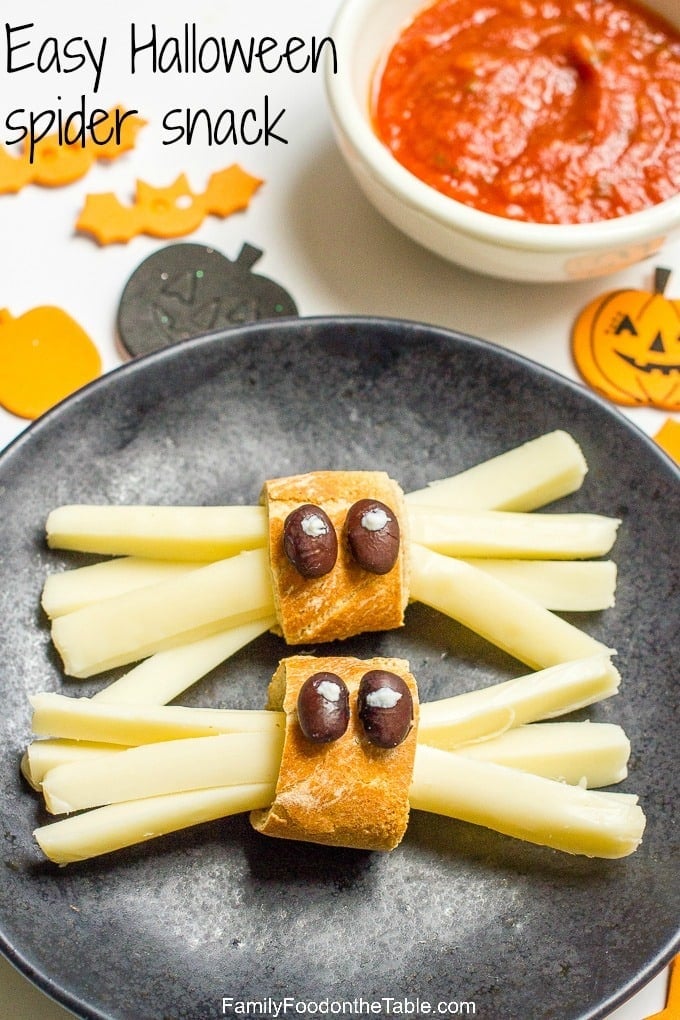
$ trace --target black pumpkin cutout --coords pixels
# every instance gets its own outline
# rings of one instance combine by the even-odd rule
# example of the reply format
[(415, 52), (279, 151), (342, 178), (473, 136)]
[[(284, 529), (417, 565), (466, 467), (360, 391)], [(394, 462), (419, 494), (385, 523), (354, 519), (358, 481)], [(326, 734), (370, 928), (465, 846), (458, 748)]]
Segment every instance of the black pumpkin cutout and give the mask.
[(120, 301), (117, 322), (118, 336), (125, 355), (139, 356), (188, 339), (222, 329), (250, 322), (298, 314), (295, 302), (284, 288), (270, 279), (252, 272), (252, 268), (264, 253), (246, 242), (235, 260), (231, 260), (213, 248), (191, 243), (179, 243), (163, 247), (143, 261), (129, 278)]

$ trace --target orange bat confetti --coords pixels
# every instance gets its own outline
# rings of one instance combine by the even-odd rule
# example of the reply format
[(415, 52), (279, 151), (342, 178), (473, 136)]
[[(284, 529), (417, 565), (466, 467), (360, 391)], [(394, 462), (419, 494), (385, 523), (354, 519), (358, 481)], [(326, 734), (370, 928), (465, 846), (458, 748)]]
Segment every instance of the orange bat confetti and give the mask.
[[(133, 148), (139, 131), (147, 122), (120, 107), (114, 107), (107, 115), (108, 129), (111, 137), (101, 145), (91, 140), (85, 144), (61, 143), (59, 135), (55, 133), (34, 142), (31, 152), (27, 146), (19, 156), (13, 156), (6, 148), (0, 147), (0, 193), (16, 193), (29, 184), (53, 187), (70, 184), (84, 176), (96, 160), (113, 160)], [(106, 130), (105, 126), (101, 128), (102, 134)]]
[(185, 175), (181, 174), (170, 187), (158, 188), (137, 180), (134, 205), (123, 205), (113, 193), (88, 195), (76, 225), (77, 230), (91, 234), (101, 244), (126, 242), (138, 234), (144, 233), (154, 237), (171, 238), (183, 236), (195, 231), (209, 214), (224, 218), (234, 212), (247, 208), (251, 198), (263, 181), (248, 174), (237, 165), (233, 165), (210, 176), (205, 192), (201, 194), (192, 191)]

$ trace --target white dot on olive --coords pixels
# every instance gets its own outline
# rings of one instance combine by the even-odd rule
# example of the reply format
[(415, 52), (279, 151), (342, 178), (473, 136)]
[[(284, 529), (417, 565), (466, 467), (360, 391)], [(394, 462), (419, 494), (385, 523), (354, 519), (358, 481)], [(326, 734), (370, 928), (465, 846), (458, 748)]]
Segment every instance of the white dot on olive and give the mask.
[(367, 530), (373, 532), (381, 530), (385, 527), (389, 520), (385, 511), (379, 508), (375, 508), (366, 512), (361, 519), (361, 526)]
[(403, 695), (399, 692), (387, 687), (383, 687), (367, 694), (366, 699), (366, 704), (371, 707), (384, 708), (393, 708)]
[(329, 702), (337, 703), (340, 698), (340, 688), (336, 683), (329, 681), (321, 681), (317, 688), (319, 695)]
[(310, 515), (302, 520), (301, 525), (303, 532), (309, 537), (318, 537), (327, 533), (328, 530), (326, 525), (322, 518), (317, 515)]

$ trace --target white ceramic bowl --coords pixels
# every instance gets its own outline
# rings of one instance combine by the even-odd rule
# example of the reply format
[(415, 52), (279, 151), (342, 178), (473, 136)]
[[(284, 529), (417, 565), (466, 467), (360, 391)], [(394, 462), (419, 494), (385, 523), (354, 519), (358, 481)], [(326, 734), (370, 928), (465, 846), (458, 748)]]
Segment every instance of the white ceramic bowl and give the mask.
[[(427, 4), (427, 0), (344, 0), (331, 31), (337, 51), (337, 74), (327, 64), (326, 87), (332, 120), (339, 147), (362, 190), (379, 211), (400, 230), (440, 256), (473, 270), (508, 279), (540, 282), (572, 280), (607, 275), (655, 254), (665, 243), (680, 238), (680, 195), (638, 213), (592, 224), (557, 225), (520, 222), (479, 211), (435, 191), (400, 165), (373, 132), (369, 115), (369, 97), (376, 68), (403, 26)], [(680, 0), (646, 0), (646, 5), (680, 28)]]

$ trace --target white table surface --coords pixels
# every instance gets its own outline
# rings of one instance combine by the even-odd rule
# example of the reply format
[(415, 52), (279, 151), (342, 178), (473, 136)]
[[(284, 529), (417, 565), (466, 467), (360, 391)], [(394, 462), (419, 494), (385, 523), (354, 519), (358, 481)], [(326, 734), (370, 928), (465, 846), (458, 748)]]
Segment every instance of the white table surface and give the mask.
[[(197, 193), (203, 190), (209, 174), (234, 162), (266, 181), (246, 211), (223, 220), (210, 216), (188, 240), (212, 246), (234, 260), (245, 241), (264, 251), (256, 271), (277, 281), (292, 294), (302, 315), (348, 313), (399, 316), (449, 327), (487, 339), (546, 365), (569, 378), (578, 379), (570, 354), (569, 335), (574, 316), (588, 301), (604, 291), (621, 287), (650, 288), (654, 263), (677, 271), (668, 293), (680, 293), (680, 244), (668, 248), (654, 262), (632, 267), (610, 278), (562, 285), (527, 285), (484, 278), (446, 263), (399, 234), (370, 207), (355, 186), (335, 146), (329, 124), (321, 75), (175, 75), (131, 74), (127, 49), (131, 23), (144, 30), (154, 21), (161, 36), (180, 35), (185, 21), (195, 22), (202, 34), (319, 38), (328, 33), (338, 0), (249, 0), (245, 5), (229, 0), (195, 0), (189, 5), (176, 0), (119, 0), (113, 5), (95, 5), (83, 0), (5, 0), (0, 28), (0, 126), (10, 110), (22, 107), (36, 111), (54, 107), (58, 95), (69, 112), (84, 93), (89, 105), (109, 108), (117, 103), (137, 111), (150, 123), (139, 135), (134, 151), (110, 164), (96, 163), (85, 178), (67, 187), (51, 189), (28, 186), (14, 196), (0, 196), (1, 268), (0, 305), (16, 317), (36, 305), (58, 305), (75, 318), (97, 344), (106, 372), (122, 363), (115, 342), (115, 319), (121, 291), (132, 271), (164, 242), (141, 236), (126, 244), (99, 247), (85, 236), (76, 236), (73, 227), (86, 194), (110, 190), (128, 202), (137, 177), (155, 186), (167, 186), (183, 171)], [(286, 111), (279, 125), (289, 144), (243, 146), (163, 145), (162, 114), (175, 107), (238, 108), (260, 105), (265, 94)], [(107, 44), (99, 93), (93, 96), (92, 73), (85, 68), (68, 74), (36, 68), (8, 72), (4, 25), (34, 25), (21, 38), (31, 44), (14, 55), (13, 64), (36, 62), (43, 39), (85, 36), (99, 45), (105, 35)], [(19, 1020), (63, 1020), (71, 1014), (47, 998), (0, 957), (0, 1015)], [(664, 1007), (667, 979), (665, 970), (607, 1020), (642, 1020)], [(669, 414), (656, 409), (623, 410), (643, 431), (653, 436)], [(29, 424), (0, 409), (0, 449)]]

